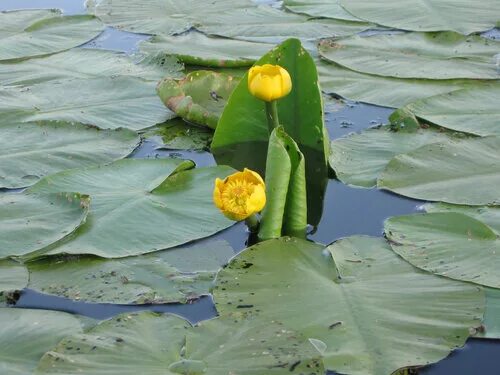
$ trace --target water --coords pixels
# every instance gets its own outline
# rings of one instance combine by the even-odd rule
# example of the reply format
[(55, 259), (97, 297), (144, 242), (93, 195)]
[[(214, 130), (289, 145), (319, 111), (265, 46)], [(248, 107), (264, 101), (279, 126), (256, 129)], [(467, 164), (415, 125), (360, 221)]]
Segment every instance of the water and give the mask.
[[(405, 198), (386, 192), (373, 189), (364, 189), (347, 186), (335, 180), (330, 180), (327, 189), (322, 219), (315, 232), (308, 237), (315, 241), (328, 244), (340, 238), (357, 234), (379, 236), (383, 234), (383, 222), (387, 217), (417, 212), (423, 202)], [(121, 313), (144, 310), (174, 313), (195, 323), (218, 315), (210, 295), (188, 305), (176, 304), (132, 306), (130, 305), (96, 304), (72, 301), (63, 298), (41, 294), (30, 290), (24, 290), (16, 306), (20, 308), (33, 308), (65, 311), (100, 320), (109, 318)], [(500, 373), (500, 341), (470, 339), (465, 347), (454, 352), (446, 359), (436, 364), (419, 370), (420, 375), (445, 375), (496, 374)], [(386, 123), (392, 109), (346, 101), (345, 105), (328, 105), (326, 116), (326, 125), (332, 139), (376, 125)], [(163, 158), (167, 157), (192, 159), (200, 167), (214, 165), (216, 161), (209, 152), (158, 150), (159, 138), (149, 138), (130, 156), (136, 158)], [(99, 37), (88, 43), (85, 47), (110, 49), (134, 54), (138, 42), (149, 37), (145, 35), (137, 35), (108, 28)], [(85, 13), (84, 3), (72, 0), (0, 0), (0, 10), (35, 8), (60, 8), (67, 14)], [(199, 242), (210, 241), (215, 238), (227, 240), (237, 252), (245, 249), (248, 234), (243, 223), (239, 223), (217, 235)], [(498, 38), (499, 32), (495, 30), (486, 34), (492, 38)]]

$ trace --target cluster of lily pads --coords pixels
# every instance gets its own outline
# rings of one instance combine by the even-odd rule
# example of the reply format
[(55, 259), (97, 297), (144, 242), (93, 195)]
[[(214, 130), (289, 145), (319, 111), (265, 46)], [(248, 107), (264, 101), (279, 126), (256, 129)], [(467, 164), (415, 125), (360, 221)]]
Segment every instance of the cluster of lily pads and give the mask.
[[(66, 16), (52, 9), (0, 12), (0, 189), (0, 271), (0, 372), (15, 374), (137, 374), (324, 374), (326, 369), (348, 374), (390, 374), (400, 369), (438, 362), (470, 337), (500, 338), (500, 194), (499, 59), (500, 43), (477, 34), (497, 25), (498, 1), (428, 0), (426, 6), (411, 1), (313, 0), (285, 0), (281, 7), (257, 4), (249, 0), (149, 0), (106, 0), (88, 3), (89, 15)], [(277, 238), (251, 246), (232, 258), (234, 251), (226, 241), (190, 242), (208, 237), (232, 225), (212, 204), (213, 182), (245, 167), (264, 172), (268, 135), (264, 107), (248, 93), (246, 70), (254, 64), (280, 64), (291, 74), (294, 90), (279, 103), (280, 119), (306, 158), (308, 224), (316, 225), (320, 220), (329, 167), (340, 181), (362, 188), (377, 187), (408, 197), (435, 202), (424, 205), (426, 213), (390, 218), (385, 223), (385, 238), (357, 236), (341, 239), (327, 246), (292, 237)], [(126, 304), (185, 303), (211, 292), (220, 317), (193, 326), (181, 317), (147, 312), (121, 315), (99, 323), (63, 312), (9, 308), (23, 288), (85, 302)], [(323, 93), (396, 108), (388, 124), (330, 142), (323, 121), (321, 86)], [(187, 159), (127, 159), (144, 138), (162, 136), (161, 149), (211, 149), (219, 166), (199, 167)], [(139, 53), (133, 56), (110, 51), (76, 47), (96, 37), (106, 25), (128, 31), (155, 35), (139, 45)]]

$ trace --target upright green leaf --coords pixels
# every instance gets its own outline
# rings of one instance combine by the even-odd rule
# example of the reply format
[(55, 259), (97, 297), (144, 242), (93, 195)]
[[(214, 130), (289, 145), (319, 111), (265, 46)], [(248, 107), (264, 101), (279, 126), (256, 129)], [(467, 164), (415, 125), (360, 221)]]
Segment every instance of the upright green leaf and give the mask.
[(61, 192), (57, 194), (37, 195), (31, 195), (16, 193), (4, 194), (0, 195), (0, 258), (25, 255), (44, 248), (63, 239), (71, 234), (86, 221), (90, 202), (89, 198), (76, 193), (67, 193)]
[(180, 245), (196, 239), (207, 237), (234, 224), (218, 212), (212, 201), (212, 194), (215, 178), (224, 178), (233, 172), (231, 168), (224, 166), (193, 169), (194, 162), (170, 158), (168, 159), (125, 159), (103, 166), (75, 169), (63, 172), (46, 177), (27, 190), (32, 193), (41, 193), (65, 191), (69, 189), (78, 189), (92, 197), (92, 206), (87, 222), (68, 240), (33, 256), (65, 253), (72, 254), (91, 254), (108, 258), (117, 258), (157, 251)]
[(382, 25), (398, 29), (422, 31), (430, 31), (453, 30), (465, 34), (487, 30), (498, 25), (498, 14), (500, 14), (500, 4), (494, 0), (487, 0), (479, 2), (466, 0), (427, 0), (423, 1), (405, 0), (373, 0), (369, 1), (359, 0), (340, 0), (341, 5), (349, 12), (362, 19)]
[(319, 46), (319, 51), (322, 57), (348, 68), (359, 72), (383, 76), (403, 78), (444, 79), (466, 78), (480, 79), (499, 79), (500, 75), (497, 69), (495, 56), (500, 48), (500, 42), (478, 36), (465, 36), (452, 32), (441, 32), (437, 33), (399, 33), (374, 35), (366, 37), (356, 36), (340, 39), (324, 39)]
[(426, 145), (408, 153), (398, 155), (390, 161), (378, 179), (378, 187), (392, 191), (399, 194), (419, 199), (459, 204), (476, 205), (500, 205), (500, 192), (498, 188), (500, 181), (500, 137), (486, 137), (480, 138), (467, 139), (453, 143), (437, 143)]
[(245, 250), (232, 260), (218, 275), (214, 292), (217, 309), (223, 319), (231, 319), (242, 324), (258, 321), (263, 323), (278, 322), (306, 337), (322, 354), (325, 368), (344, 374), (387, 375), (402, 367), (423, 365), (437, 361), (447, 356), (450, 351), (464, 344), (471, 328), (480, 326), (485, 303), (483, 290), (472, 285), (436, 276), (416, 269), (395, 254), (382, 238), (351, 237), (339, 241), (328, 247), (293, 238), (284, 238), (265, 241)]
[(75, 168), (107, 163), (124, 157), (131, 153), (140, 142), (140, 137), (134, 132), (126, 129), (104, 130), (78, 124), (42, 122), (36, 123), (0, 123), (0, 131), (2, 135), (0, 139), (0, 188), (18, 188), (28, 186), (34, 183), (44, 176), (67, 169)]
[(161, 81), (157, 87), (157, 91), (164, 104), (172, 111), (187, 121), (215, 129), (220, 116), (226, 104), (229, 97), (240, 80), (228, 74), (200, 70), (189, 73), (184, 79), (178, 80), (168, 78)]
[(33, 374), (39, 360), (45, 352), (55, 345), (64, 337), (68, 335), (81, 333), (82, 326), (79, 320), (75, 317), (67, 313), (53, 311), (39, 310), (4, 308), (0, 308), (0, 321), (4, 322), (0, 326), (0, 373), (12, 375), (20, 375)]
[(269, 141), (269, 147), (267, 155), (266, 174), (266, 190), (267, 202), (262, 215), (262, 220), (259, 231), (259, 238), (263, 239), (278, 238), (285, 235), (304, 237), (307, 225), (307, 204), (304, 157), (294, 140), (286, 134), (282, 127), (277, 127), (271, 134)]
[(53, 9), (44, 9), (42, 10), (23, 10), (4, 12), (0, 12), (0, 60), (9, 60), (49, 54), (69, 49), (83, 44), (94, 38), (103, 31), (103, 25), (96, 17), (85, 15), (63, 16), (61, 11)]
[[(281, 65), (290, 73), (292, 80), (292, 92), (278, 101), (279, 119), (286, 133), (296, 141), (305, 158), (307, 189), (308, 220), (310, 224), (317, 224), (321, 216), (323, 200), (327, 179), (328, 136), (323, 121), (322, 99), (315, 65), (313, 60), (296, 39), (290, 39), (274, 49), (259, 60), (256, 64), (260, 65), (268, 63)], [(245, 75), (231, 96), (218, 124), (212, 144), (213, 153), (219, 163), (230, 165), (237, 169), (250, 168), (264, 175), (269, 135), (264, 102), (252, 96), (248, 90), (247, 75)]]
[(385, 224), (385, 233), (391, 244), (392, 249), (413, 265), (432, 273), (459, 280), (466, 281), (500, 289), (500, 276), (498, 272), (500, 265), (500, 242), (496, 233), (485, 224), (469, 216), (459, 213), (450, 212), (448, 213), (431, 213), (394, 217), (387, 220)]

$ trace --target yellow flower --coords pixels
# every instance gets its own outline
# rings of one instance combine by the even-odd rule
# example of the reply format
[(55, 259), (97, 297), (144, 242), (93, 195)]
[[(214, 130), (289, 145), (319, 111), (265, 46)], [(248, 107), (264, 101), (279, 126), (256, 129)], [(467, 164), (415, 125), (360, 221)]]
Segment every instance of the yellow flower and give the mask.
[(259, 174), (255, 172), (245, 168), (243, 172), (238, 172), (231, 175), (222, 180), (218, 178), (215, 181), (215, 187), (213, 193), (213, 199), (215, 204), (222, 212), (225, 216), (232, 220), (239, 221), (243, 220), (256, 213), (261, 211), (264, 207), (266, 202), (265, 185), (263, 180)]
[(250, 69), (248, 75), (248, 87), (251, 94), (260, 99), (269, 102), (284, 97), (290, 93), (292, 86), (291, 78), (287, 70), (278, 65), (265, 64), (261, 66), (255, 66)]

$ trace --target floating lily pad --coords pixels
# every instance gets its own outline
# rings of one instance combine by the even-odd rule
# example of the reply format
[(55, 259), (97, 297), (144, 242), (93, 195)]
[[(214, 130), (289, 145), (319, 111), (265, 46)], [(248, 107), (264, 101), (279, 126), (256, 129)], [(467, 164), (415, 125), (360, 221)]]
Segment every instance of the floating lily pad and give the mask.
[(158, 85), (157, 90), (160, 97), (166, 106), (172, 111), (187, 121), (215, 129), (229, 97), (239, 82), (239, 79), (227, 74), (208, 71), (194, 71), (181, 80), (177, 80), (168, 78), (161, 81)]
[(382, 25), (399, 29), (422, 31), (430, 31), (451, 30), (466, 34), (487, 30), (498, 25), (498, 14), (500, 14), (500, 4), (494, 0), (487, 0), (479, 2), (464, 0), (427, 0), (423, 1), (403, 0), (373, 0), (369, 1), (359, 0), (340, 0), (341, 5), (349, 12), (362, 19)]
[(84, 48), (78, 48), (45, 57), (29, 59), (20, 62), (0, 63), (0, 85), (30, 85), (43, 82), (67, 79), (89, 79), (103, 77), (128, 76), (138, 77), (148, 80), (157, 81), (167, 76), (180, 78), (182, 67), (174, 58), (166, 58), (166, 62), (151, 63), (146, 60), (134, 60), (125, 54), (105, 50)]
[(345, 10), (340, 3), (340, 0), (284, 0), (283, 5), (289, 10), (293, 12), (305, 14), (314, 17), (322, 18), (322, 17), (345, 20), (352, 21), (362, 21)]
[(306, 369), (308, 374), (319, 375), (325, 373), (318, 360), (309, 360), (306, 355), (315, 355), (309, 344), (301, 342), (292, 332), (273, 322), (266, 322), (266, 326), (259, 324), (239, 325), (218, 319), (204, 322), (202, 326), (194, 328), (185, 320), (173, 315), (161, 315), (147, 312), (132, 314), (125, 314), (101, 323), (86, 333), (67, 337), (41, 359), (36, 374), (78, 374), (82, 372), (97, 375), (109, 374), (110, 365), (115, 372), (126, 375), (145, 373), (149, 375), (184, 374), (194, 374), (201, 373), (209, 375), (232, 374), (251, 375), (284, 374), (303, 374)]
[(24, 265), (18, 263), (11, 260), (4, 260), (0, 262), (0, 296), (2, 292), (9, 291), (20, 290), (26, 287), (28, 283), (29, 275), (28, 271)]
[(346, 184), (370, 188), (377, 185), (377, 179), (379, 175), (394, 156), (414, 150), (423, 145), (436, 142), (451, 143), (455, 138), (434, 128), (420, 128), (414, 131), (394, 130), (389, 125), (384, 127), (368, 129), (358, 134), (352, 134), (346, 137), (335, 140), (331, 143), (329, 162), (339, 180)]
[(216, 241), (177, 248), (143, 256), (109, 260), (90, 256), (74, 257), (51, 257), (28, 263), (30, 278), (29, 288), (45, 293), (80, 301), (99, 303), (132, 304), (151, 304), (180, 302), (184, 303), (208, 294), (216, 273), (234, 253), (230, 245), (224, 241)]
[(454, 79), (458, 78), (489, 79), (500, 79), (500, 74), (497, 68), (495, 56), (500, 49), (500, 43), (480, 36), (465, 36), (452, 32), (440, 32), (438, 33), (406, 33), (384, 34), (365, 37), (357, 36), (341, 39), (326, 39), (320, 42), (319, 49), (321, 56), (350, 69), (364, 73), (401, 78)]
[(83, 44), (99, 35), (104, 28), (101, 22), (95, 17), (87, 15), (62, 16), (61, 11), (52, 9), (45, 10), (24, 10), (4, 12), (0, 12), (0, 46), (0, 60), (8, 60), (49, 54), (69, 49)]
[(341, 20), (313, 18), (298, 14), (283, 11), (267, 6), (257, 6), (235, 8), (233, 4), (228, 10), (213, 17), (206, 17), (196, 29), (209, 34), (244, 40), (271, 43), (280, 43), (290, 38), (298, 38), (303, 42), (327, 37), (352, 35), (367, 29), (373, 25), (366, 23), (345, 21)]
[(486, 308), (484, 318), (484, 332), (480, 331), (477, 335), (480, 337), (496, 339), (500, 339), (500, 289), (486, 288)]
[(42, 195), (31, 195), (15, 193), (0, 195), (0, 258), (24, 255), (44, 248), (68, 236), (84, 223), (87, 217), (90, 202), (88, 197), (82, 196), (76, 193), (66, 193)]
[(240, 7), (246, 8), (254, 6), (250, 0), (218, 0), (203, 4), (196, 0), (171, 1), (159, 0), (149, 0), (146, 6), (142, 0), (105, 0), (99, 1), (91, 0), (86, 3), (90, 13), (94, 13), (105, 23), (116, 28), (138, 33), (153, 34), (167, 34), (171, 35), (180, 34), (187, 31), (192, 28), (197, 24), (208, 18), (216, 19), (220, 14), (228, 11), (228, 9)]
[(315, 19), (302, 15), (284, 12), (268, 6), (258, 6), (250, 0), (217, 0), (201, 5), (198, 0), (171, 1), (157, 0), (149, 1), (147, 6), (140, 0), (103, 0), (96, 5), (93, 1), (88, 4), (89, 11), (95, 14), (106, 23), (117, 28), (139, 33), (176, 35), (195, 28), (207, 34), (220, 35), (232, 38), (275, 43), (280, 42), (290, 37), (295, 37), (305, 39), (316, 39), (322, 37), (330, 37), (336, 35), (351, 35), (370, 27), (369, 23), (351, 22), (328, 19)]
[(343, 67), (334, 63), (330, 63), (324, 60), (317, 60), (316, 63), (318, 70), (322, 90), (327, 93), (332, 94), (336, 94), (348, 99), (384, 106), (393, 107), (400, 107), (417, 100), (440, 94), (446, 93), (466, 87), (478, 87), (484, 85), (483, 81), (473, 80), (440, 80), (418, 79), (408, 79), (389, 77), (385, 77), (361, 73)]
[(453, 143), (437, 143), (426, 145), (408, 153), (398, 155), (391, 160), (378, 179), (378, 187), (389, 190), (402, 195), (418, 199), (468, 205), (500, 205), (500, 190), (496, 188), (500, 185), (500, 137), (486, 137), (482, 138), (468, 139)]
[(431, 213), (394, 217), (387, 220), (385, 224), (385, 233), (391, 243), (392, 249), (410, 263), (429, 272), (451, 278), (475, 283), (500, 289), (500, 276), (498, 272), (500, 265), (500, 241), (490, 227), (475, 219), (460, 213), (449, 212), (451, 213)]
[(4, 374), (15, 375), (20, 375), (33, 374), (39, 360), (45, 352), (54, 346), (65, 336), (80, 333), (82, 329), (80, 321), (72, 315), (66, 313), (53, 311), (39, 310), (4, 308), (0, 308), (0, 320), (4, 323), (0, 325), (0, 372)]
[(208, 148), (213, 136), (213, 131), (205, 127), (192, 125), (179, 118), (174, 118), (149, 130), (143, 135), (146, 137), (159, 137), (161, 145), (156, 149), (177, 150), (206, 150)]
[(482, 136), (495, 135), (500, 135), (500, 124), (498, 120), (500, 117), (500, 85), (496, 85), (459, 90), (442, 95), (435, 96), (412, 103), (407, 106), (407, 109), (413, 112), (416, 116), (443, 127), (458, 131), (465, 132)]
[(68, 253), (69, 254), (92, 254), (107, 258), (118, 258), (161, 250), (180, 245), (193, 240), (209, 236), (233, 224), (216, 209), (212, 200), (213, 183), (216, 177), (224, 178), (235, 170), (225, 166), (190, 169), (194, 167), (194, 162), (177, 159), (125, 159), (103, 166), (69, 170), (46, 177), (30, 188), (29, 192), (57, 192), (77, 189), (92, 197), (92, 206), (87, 222), (71, 239), (35, 255)]
[(161, 35), (153, 36), (150, 40), (142, 42), (139, 47), (142, 52), (152, 56), (159, 55), (174, 56), (186, 64), (213, 67), (245, 67), (250, 66), (263, 55), (273, 48), (272, 44), (253, 42), (208, 36), (199, 32), (191, 31), (191, 32), (176, 36)]
[(485, 206), (477, 207), (454, 205), (442, 203), (430, 203), (423, 206), (425, 211), (430, 213), (439, 212), (453, 212), (462, 213), (466, 215), (470, 216), (484, 223), (490, 227), (495, 231), (500, 234), (500, 207), (493, 206), (489, 207)]
[[(323, 201), (327, 180), (329, 138), (324, 124), (321, 92), (319, 88), (316, 68), (313, 60), (297, 39), (290, 39), (280, 45), (261, 58), (256, 64), (278, 64), (284, 67), (291, 76), (293, 88), (290, 94), (278, 101), (279, 119), (286, 133), (294, 139), (305, 157), (306, 165), (308, 220), (309, 224), (316, 225), (321, 218)], [(265, 103), (253, 96), (248, 89), (247, 73), (231, 95), (217, 126), (212, 145), (212, 151), (218, 163), (230, 165), (237, 169), (250, 168), (264, 176), (269, 136), (268, 123), (265, 110)]]
[(428, 364), (446, 357), (450, 351), (463, 345), (469, 334), (469, 329), (480, 325), (485, 302), (482, 288), (440, 277), (418, 270), (397, 256), (382, 238), (352, 237), (337, 242), (328, 247), (297, 239), (285, 238), (267, 241), (246, 249), (230, 262), (218, 275), (214, 292), (217, 309), (222, 318), (230, 318), (243, 324), (246, 320), (265, 322), (276, 321), (308, 338), (321, 353), (326, 368), (341, 373), (386, 375), (402, 367)]
[(0, 117), (5, 121), (20, 121), (25, 122), (46, 120), (57, 121), (77, 122), (96, 126), (105, 129), (114, 129), (123, 127), (135, 130), (143, 129), (165, 121), (176, 116), (165, 107), (157, 96), (155, 90), (156, 83), (130, 77), (116, 77), (114, 78), (103, 78), (68, 80), (57, 82), (47, 82), (28, 87), (13, 87), (6, 89), (0, 89)]
[(0, 142), (0, 188), (17, 188), (31, 185), (46, 175), (68, 169), (106, 163), (125, 157), (136, 148), (140, 141), (139, 135), (126, 129), (104, 130), (77, 124), (40, 122), (38, 123), (24, 123), (0, 124), (1, 137)]

